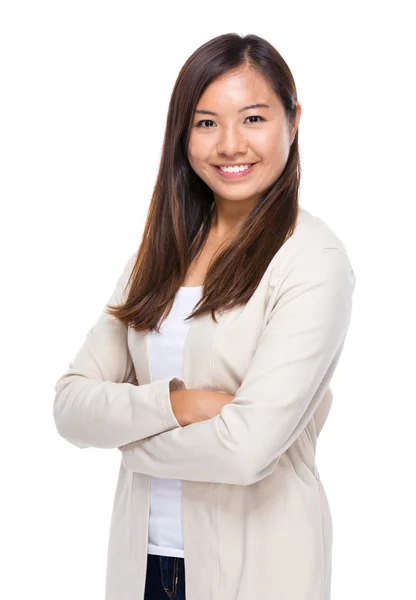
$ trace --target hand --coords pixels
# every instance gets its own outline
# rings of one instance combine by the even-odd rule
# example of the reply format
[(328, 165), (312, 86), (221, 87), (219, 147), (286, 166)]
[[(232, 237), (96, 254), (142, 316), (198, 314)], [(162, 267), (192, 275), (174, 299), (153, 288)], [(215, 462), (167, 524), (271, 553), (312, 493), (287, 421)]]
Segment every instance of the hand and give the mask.
[[(234, 399), (234, 395), (216, 391), (193, 389), (177, 390), (170, 392), (171, 404), (175, 417), (181, 426), (185, 426), (213, 418), (219, 414), (225, 405), (230, 403)], [(121, 452), (124, 446), (118, 447)]]
[(177, 390), (170, 393), (172, 409), (179, 424), (184, 426), (210, 419), (220, 414), (223, 407), (234, 399), (234, 395), (216, 391), (194, 389)]

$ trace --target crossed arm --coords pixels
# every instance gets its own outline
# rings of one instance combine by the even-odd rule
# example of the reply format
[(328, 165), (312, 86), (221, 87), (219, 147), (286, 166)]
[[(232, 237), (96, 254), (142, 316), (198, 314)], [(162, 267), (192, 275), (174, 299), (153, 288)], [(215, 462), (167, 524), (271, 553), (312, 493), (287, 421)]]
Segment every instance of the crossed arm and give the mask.
[(216, 416), (207, 420), (176, 428), (126, 444), (121, 448), (123, 465), (128, 469), (153, 476), (198, 481), (246, 485), (252, 484), (271, 473), (282, 455), (303, 430), (326, 392), (341, 354), (350, 322), (355, 276), (345, 252), (340, 248), (319, 248), (300, 257), (282, 280), (275, 304), (244, 379), (231, 402), (227, 403)]
[[(79, 447), (120, 448), (124, 468), (153, 476), (198, 481), (246, 485), (256, 482), (271, 473), (282, 455), (304, 429), (327, 389), (341, 354), (350, 321), (355, 276), (345, 252), (340, 248), (317, 248), (302, 253), (279, 277), (279, 283), (273, 307), (245, 377), (233, 397), (213, 416), (182, 426), (175, 414), (170, 394), (186, 388), (184, 380), (173, 377), (138, 386), (128, 347), (126, 326), (104, 312), (88, 333), (84, 343), (67, 370), (57, 382), (53, 413), (57, 429), (61, 436)], [(134, 259), (134, 254), (127, 264), (109, 301), (113, 305), (121, 301)], [(202, 390), (187, 390), (187, 394), (198, 393)]]

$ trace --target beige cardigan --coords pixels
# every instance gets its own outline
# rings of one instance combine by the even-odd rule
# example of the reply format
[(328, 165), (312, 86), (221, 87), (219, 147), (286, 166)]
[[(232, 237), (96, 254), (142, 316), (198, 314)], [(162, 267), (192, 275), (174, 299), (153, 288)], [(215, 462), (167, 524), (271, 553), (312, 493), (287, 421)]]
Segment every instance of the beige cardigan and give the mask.
[[(53, 413), (58, 433), (77, 447), (117, 448), (123, 447), (110, 527), (105, 600), (143, 600), (147, 561), (149, 495), (151, 476), (183, 479), (183, 525), (187, 600), (329, 600), (331, 584), (332, 521), (328, 501), (315, 462), (316, 443), (332, 402), (330, 383), (342, 351), (350, 320), (355, 277), (343, 244), (327, 224), (301, 207), (295, 232), (275, 254), (248, 304), (218, 314), (218, 325), (208, 315), (192, 320), (184, 351), (183, 377), (152, 381), (146, 334), (133, 331), (103, 312), (67, 370), (57, 382)], [(236, 395), (217, 417), (181, 428), (171, 409), (169, 390), (186, 388), (216, 390)], [(129, 259), (109, 303), (121, 302), (136, 254)]]

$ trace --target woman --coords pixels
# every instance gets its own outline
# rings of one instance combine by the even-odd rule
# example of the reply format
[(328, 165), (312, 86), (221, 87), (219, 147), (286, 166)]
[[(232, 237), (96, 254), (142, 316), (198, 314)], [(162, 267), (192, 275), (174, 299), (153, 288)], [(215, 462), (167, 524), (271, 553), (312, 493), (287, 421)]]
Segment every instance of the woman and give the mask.
[(218, 600), (326, 600), (330, 599), (332, 523), (328, 502), (315, 462), (316, 442), (332, 403), (331, 380), (342, 351), (350, 320), (355, 277), (342, 241), (322, 220), (298, 206), (299, 174), (298, 126), (301, 112), (291, 71), (276, 49), (259, 36), (230, 34), (216, 37), (197, 49), (181, 69), (170, 100), (161, 163), (140, 247), (127, 263), (111, 298), (66, 372), (57, 382), (53, 414), (59, 434), (78, 447), (119, 448), (122, 454), (110, 528), (105, 600)]

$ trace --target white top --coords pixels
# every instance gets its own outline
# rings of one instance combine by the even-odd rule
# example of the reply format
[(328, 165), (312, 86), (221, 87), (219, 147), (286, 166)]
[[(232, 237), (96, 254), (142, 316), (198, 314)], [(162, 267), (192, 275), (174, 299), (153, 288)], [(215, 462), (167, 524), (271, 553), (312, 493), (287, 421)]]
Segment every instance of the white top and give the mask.
[[(187, 334), (192, 320), (184, 321), (192, 311), (202, 295), (203, 285), (199, 286), (184, 286), (179, 289), (171, 311), (168, 316), (163, 322), (159, 333), (152, 331), (148, 333), (149, 338), (150, 364), (153, 381), (169, 378), (176, 376), (182, 377), (183, 350)], [(148, 554), (167, 556), (184, 557), (182, 527), (182, 480), (152, 477), (151, 485), (148, 550)]]

